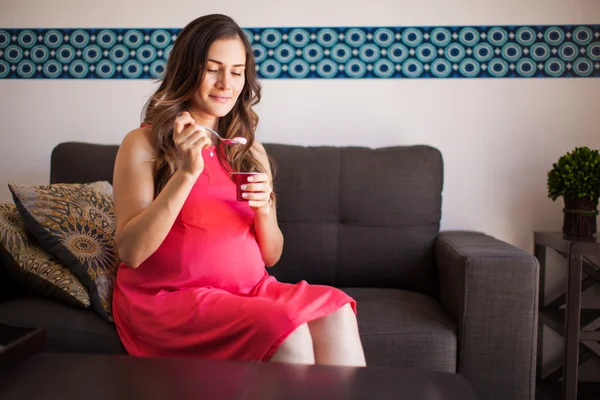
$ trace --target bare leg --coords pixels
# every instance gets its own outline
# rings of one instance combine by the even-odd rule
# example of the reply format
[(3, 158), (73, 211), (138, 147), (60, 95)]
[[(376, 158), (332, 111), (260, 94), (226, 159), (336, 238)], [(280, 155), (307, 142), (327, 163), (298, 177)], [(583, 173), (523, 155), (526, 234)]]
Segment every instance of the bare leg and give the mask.
[(315, 364), (315, 358), (311, 336), (311, 334), (307, 324), (302, 324), (287, 337), (282, 343), (271, 359), (271, 362), (291, 363), (300, 364)]
[(308, 323), (313, 342), (316, 364), (324, 364), (350, 366), (366, 366), (365, 358), (358, 330), (356, 318), (349, 303), (338, 310), (322, 318), (312, 321)]

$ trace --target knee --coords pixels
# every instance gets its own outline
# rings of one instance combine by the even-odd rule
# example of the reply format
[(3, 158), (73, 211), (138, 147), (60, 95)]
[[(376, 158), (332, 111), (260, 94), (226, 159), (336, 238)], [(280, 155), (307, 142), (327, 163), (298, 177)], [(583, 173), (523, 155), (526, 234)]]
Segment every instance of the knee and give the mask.
[(314, 343), (317, 345), (324, 343), (331, 343), (332, 340), (341, 340), (346, 337), (358, 335), (358, 326), (355, 314), (350, 304), (346, 304), (337, 310), (320, 319), (310, 322), (309, 325)]
[(277, 351), (273, 361), (281, 360), (287, 362), (299, 363), (314, 364), (314, 354), (311, 334), (307, 324), (302, 324), (288, 335), (286, 339), (282, 342)]
[(330, 316), (324, 317), (329, 320), (328, 322), (338, 329), (345, 329), (357, 327), (357, 321), (356, 316), (349, 302), (339, 309), (329, 315)]
[(344, 305), (338, 310), (336, 312), (340, 314), (345, 318), (349, 319), (352, 321), (356, 321), (356, 316), (354, 311), (351, 305), (351, 303), (347, 303)]
[(289, 334), (287, 338), (282, 342), (281, 347), (285, 350), (289, 352), (309, 353), (313, 351), (312, 344), (312, 339), (307, 323), (301, 325)]

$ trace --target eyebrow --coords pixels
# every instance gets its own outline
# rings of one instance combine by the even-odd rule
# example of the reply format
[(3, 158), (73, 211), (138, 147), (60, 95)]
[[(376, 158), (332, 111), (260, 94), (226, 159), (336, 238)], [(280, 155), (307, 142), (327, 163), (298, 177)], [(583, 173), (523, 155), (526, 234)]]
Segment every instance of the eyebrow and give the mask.
[[(220, 65), (223, 65), (223, 63), (219, 61), (212, 59), (208, 59), (208, 61), (210, 61)], [(235, 64), (237, 65), (233, 65), (233, 67), (245, 67), (245, 64)]]

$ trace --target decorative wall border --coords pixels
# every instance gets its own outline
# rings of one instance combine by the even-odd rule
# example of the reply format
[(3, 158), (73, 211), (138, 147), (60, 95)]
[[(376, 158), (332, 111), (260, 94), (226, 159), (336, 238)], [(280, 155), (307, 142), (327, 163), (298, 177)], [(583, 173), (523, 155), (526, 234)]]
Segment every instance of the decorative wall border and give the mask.
[[(245, 32), (251, 41), (256, 59), (259, 77), (263, 79), (406, 78), (557, 78), (600, 77), (600, 25), (569, 25), (537, 26), (523, 26), (354, 27), (246, 28)], [(0, 29), (0, 79), (156, 79), (162, 76), (169, 53), (180, 29)]]

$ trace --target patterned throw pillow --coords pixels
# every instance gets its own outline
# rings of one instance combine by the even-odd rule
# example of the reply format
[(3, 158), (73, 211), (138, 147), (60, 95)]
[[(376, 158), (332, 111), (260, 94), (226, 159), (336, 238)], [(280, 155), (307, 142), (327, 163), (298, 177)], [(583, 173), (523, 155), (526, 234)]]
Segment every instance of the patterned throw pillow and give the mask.
[(4, 268), (9, 275), (27, 287), (40, 294), (49, 296), (77, 307), (90, 308), (90, 298), (86, 288), (71, 271), (59, 263), (57, 259), (45, 251), (26, 230), (23, 222), (14, 204), (0, 204), (0, 254)]
[(111, 185), (105, 181), (82, 184), (55, 184), (38, 186), (9, 184), (15, 203), (28, 231), (32, 233), (44, 249), (53, 255), (76, 275), (82, 281), (89, 291), (92, 305), (95, 311), (104, 318), (112, 322), (112, 295), (115, 276), (120, 262), (114, 240), (116, 226)]

